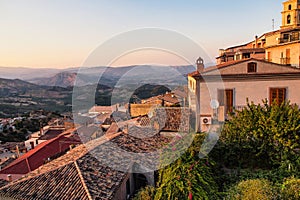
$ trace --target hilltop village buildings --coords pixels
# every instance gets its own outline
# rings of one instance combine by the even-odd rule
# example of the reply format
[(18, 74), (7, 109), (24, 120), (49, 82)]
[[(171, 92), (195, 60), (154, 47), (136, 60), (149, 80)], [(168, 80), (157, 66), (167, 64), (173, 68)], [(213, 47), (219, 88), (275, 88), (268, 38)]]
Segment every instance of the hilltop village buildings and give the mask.
[[(25, 152), (0, 170), (0, 199), (100, 199), (107, 200), (112, 199), (123, 200), (128, 199), (141, 188), (147, 185), (155, 185), (156, 175), (150, 167), (154, 160), (159, 164), (159, 154), (155, 154), (149, 159), (138, 160), (136, 155), (140, 158), (144, 154), (149, 155), (166, 146), (173, 146), (174, 140), (178, 140), (190, 134), (190, 111), (194, 112), (196, 121), (195, 125), (196, 131), (207, 131), (215, 121), (225, 122), (228, 112), (245, 107), (247, 98), (255, 103), (260, 103), (264, 99), (278, 103), (288, 100), (294, 103), (300, 104), (300, 95), (297, 90), (300, 83), (300, 33), (300, 2), (296, 0), (285, 1), (282, 16), (283, 21), (280, 30), (267, 33), (246, 44), (222, 50), (217, 58), (217, 65), (208, 68), (204, 68), (204, 62), (200, 57), (197, 61), (197, 71), (188, 75), (188, 97), (180, 92), (169, 93), (143, 100), (140, 104), (136, 104), (123, 108), (116, 105), (110, 106), (94, 106), (86, 113), (77, 117), (77, 121), (63, 120), (63, 127), (54, 126), (46, 130), (42, 129), (33, 136), (24, 144)], [(190, 108), (184, 107), (187, 97)], [(107, 165), (106, 160), (111, 160), (113, 165)], [(124, 150), (131, 153), (124, 156)]]
[(282, 21), (282, 25), (279, 30), (266, 33), (250, 42), (245, 44), (228, 48), (224, 50), (220, 50), (220, 54), (217, 58), (217, 65), (205, 69), (204, 62), (200, 57), (197, 61), (197, 71), (188, 75), (189, 99), (190, 107), (193, 111), (195, 118), (195, 129), (199, 132), (208, 130), (214, 122), (224, 122), (233, 109), (242, 109), (247, 103), (247, 99), (251, 102), (258, 104), (267, 99), (269, 103), (275, 102), (279, 103), (286, 101), (300, 105), (300, 96), (299, 92), (300, 80), (300, 0), (291, 0), (283, 2)]

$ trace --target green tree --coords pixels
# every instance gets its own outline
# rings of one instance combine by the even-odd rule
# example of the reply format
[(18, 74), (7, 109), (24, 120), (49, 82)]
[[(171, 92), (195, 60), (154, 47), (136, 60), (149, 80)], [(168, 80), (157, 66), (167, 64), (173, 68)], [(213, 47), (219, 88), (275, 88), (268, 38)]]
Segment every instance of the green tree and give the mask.
[(236, 111), (229, 121), (225, 123), (221, 137), (221, 141), (223, 144), (229, 160), (239, 160), (238, 166), (246, 166), (271, 168), (280, 166), (284, 166), (290, 170), (299, 171), (297, 163), (299, 162), (299, 152), (297, 151), (300, 147), (300, 112), (297, 105), (292, 105), (288, 102), (283, 103), (280, 105), (275, 104), (269, 105), (265, 100), (261, 106), (261, 104), (257, 105), (250, 103), (241, 111)]
[(213, 164), (209, 159), (200, 159), (198, 155), (201, 145), (203, 141), (203, 135), (195, 135), (194, 141), (191, 146), (186, 153), (184, 153), (182, 157), (173, 163), (169, 166), (159, 171), (159, 179), (158, 186), (156, 190), (155, 198), (156, 200), (163, 199), (169, 200), (178, 199), (218, 199), (218, 189), (217, 185), (214, 180), (211, 168)]

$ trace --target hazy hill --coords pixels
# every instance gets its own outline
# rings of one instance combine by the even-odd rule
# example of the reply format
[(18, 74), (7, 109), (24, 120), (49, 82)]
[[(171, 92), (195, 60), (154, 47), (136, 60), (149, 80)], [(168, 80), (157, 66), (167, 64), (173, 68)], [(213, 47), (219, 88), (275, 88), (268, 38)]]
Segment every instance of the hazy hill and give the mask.
[[(192, 66), (174, 66), (170, 67), (150, 66), (145, 65), (143, 66), (132, 66), (113, 68), (115, 67), (96, 67), (86, 68), (74, 69), (67, 69), (52, 76), (36, 78), (28, 80), (29, 82), (34, 83), (39, 85), (56, 86), (66, 87), (73, 86), (76, 79), (76, 86), (82, 86), (92, 84), (97, 84), (97, 83), (108, 86), (113, 87), (116, 85), (122, 86), (128, 84), (133, 84), (137, 82), (153, 83), (160, 84), (174, 84), (181, 80), (181, 85), (185, 81), (184, 77), (189, 73), (194, 71), (196, 69)], [(78, 77), (77, 74), (81, 74)]]
[(11, 79), (18, 79), (27, 80), (35, 78), (48, 77), (49, 77), (53, 76), (61, 71), (61, 69), (42, 68), (35, 68), (17, 67), (0, 67), (0, 78)]
[(42, 89), (41, 86), (36, 85), (28, 82), (17, 79), (12, 80), (10, 79), (4, 79), (0, 78), (0, 95), (1, 97), (5, 96), (9, 96), (13, 94), (24, 94), (29, 91), (37, 90), (41, 90)]

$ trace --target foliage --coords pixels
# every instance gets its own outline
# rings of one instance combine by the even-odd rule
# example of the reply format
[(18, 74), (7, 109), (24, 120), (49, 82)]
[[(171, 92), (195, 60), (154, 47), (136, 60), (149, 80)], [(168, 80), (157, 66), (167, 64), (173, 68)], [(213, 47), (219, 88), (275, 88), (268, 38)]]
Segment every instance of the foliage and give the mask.
[(239, 160), (239, 167), (247, 166), (265, 168), (282, 167), (289, 168), (289, 170), (299, 171), (297, 164), (299, 157), (299, 152), (297, 151), (300, 147), (300, 112), (297, 105), (291, 105), (288, 101), (280, 105), (275, 104), (269, 105), (265, 100), (262, 105), (257, 105), (248, 103), (247, 107), (233, 115), (231, 120), (225, 123), (221, 137), (221, 141), (224, 145), (222, 149), (226, 149), (227, 159), (231, 160)]
[(153, 200), (155, 195), (155, 188), (150, 186), (148, 186), (139, 191), (137, 195), (132, 199), (134, 200)]
[(211, 168), (214, 163), (208, 159), (200, 159), (198, 156), (199, 150), (204, 138), (203, 135), (195, 135), (194, 141), (186, 153), (184, 153), (182, 157), (164, 169), (160, 170), (159, 175), (159, 179), (158, 186), (156, 190), (155, 200), (164, 199), (168, 200), (179, 199), (217, 199), (218, 190), (217, 185), (214, 180)]
[(242, 181), (236, 185), (230, 190), (228, 195), (226, 199), (239, 200), (255, 200), (257, 199), (262, 200), (266, 200), (277, 199), (278, 195), (275, 191), (271, 183), (268, 181), (264, 179), (253, 179), (255, 180), (250, 180)]
[(287, 200), (292, 199), (300, 199), (300, 179), (292, 178), (287, 178), (282, 185), (282, 192), (281, 190), (282, 197), (281, 195), (282, 199), (285, 199)]

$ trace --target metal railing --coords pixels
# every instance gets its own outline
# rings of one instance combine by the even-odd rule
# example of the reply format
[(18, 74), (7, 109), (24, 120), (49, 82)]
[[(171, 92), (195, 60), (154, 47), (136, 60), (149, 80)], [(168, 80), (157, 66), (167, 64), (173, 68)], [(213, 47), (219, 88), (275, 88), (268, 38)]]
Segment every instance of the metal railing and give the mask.
[(290, 65), (291, 64), (290, 61), (291, 59), (287, 57), (283, 58), (280, 58), (280, 63), (284, 65)]
[(279, 38), (279, 44), (287, 43), (290, 42), (299, 41), (300, 39), (300, 37), (298, 36), (291, 36), (287, 38)]

